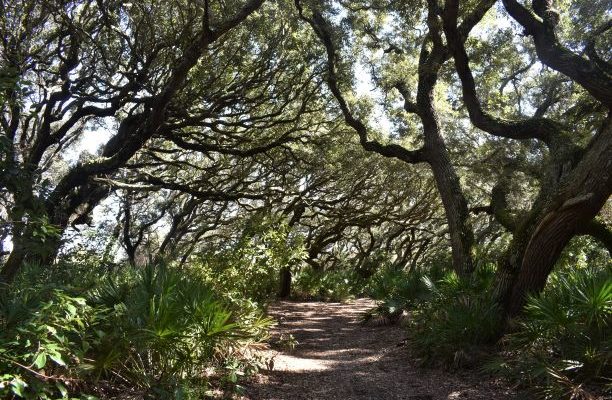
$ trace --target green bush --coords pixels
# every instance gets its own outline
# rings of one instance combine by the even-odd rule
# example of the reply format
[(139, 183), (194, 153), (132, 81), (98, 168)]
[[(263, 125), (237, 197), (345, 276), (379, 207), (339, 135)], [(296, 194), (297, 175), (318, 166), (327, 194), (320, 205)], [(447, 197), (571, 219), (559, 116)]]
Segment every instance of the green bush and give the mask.
[(544, 292), (537, 296), (530, 297), (527, 303), (524, 315), (519, 319), (517, 331), (506, 338), (504, 343), (506, 347), (502, 360), (496, 360), (489, 365), (534, 390), (547, 399), (590, 399), (603, 385), (612, 385), (612, 274), (610, 269), (576, 268), (562, 271), (552, 274)]
[(69, 393), (104, 392), (105, 396), (121, 396), (127, 391), (167, 398), (200, 398), (210, 387), (210, 381), (236, 389), (237, 376), (256, 369), (257, 362), (250, 363), (249, 344), (265, 339), (272, 321), (255, 309), (240, 309), (222, 300), (201, 277), (200, 272), (184, 268), (180, 270), (163, 265), (153, 265), (140, 269), (130, 268), (98, 285), (96, 289), (75, 294), (76, 289), (67, 288), (44, 290), (35, 286), (3, 292), (0, 313), (0, 361), (2, 368), (0, 395), (12, 394), (27, 398), (66, 398)]
[(34, 290), (24, 290), (10, 295), (3, 290), (0, 302), (0, 323), (2, 327), (0, 334), (0, 365), (2, 372), (0, 379), (0, 396), (14, 395), (31, 399), (66, 398), (69, 388), (78, 385), (80, 380), (72, 377), (88, 374), (86, 361), (91, 354), (94, 347), (100, 344), (103, 329), (112, 313), (110, 309), (93, 306), (82, 297), (74, 297), (60, 290), (43, 291), (38, 293)]
[(363, 281), (354, 270), (341, 268), (324, 271), (325, 270), (316, 270), (309, 266), (304, 266), (294, 274), (293, 285), (294, 297), (316, 300), (331, 301), (346, 301), (362, 293)]
[(421, 356), (424, 363), (436, 363), (454, 367), (471, 365), (482, 356), (483, 345), (492, 344), (498, 339), (502, 328), (502, 314), (499, 306), (493, 299), (491, 291), (494, 274), (494, 269), (490, 267), (479, 268), (471, 277), (461, 278), (453, 272), (449, 272), (440, 280), (436, 282), (427, 277), (422, 278), (429, 291), (429, 301), (422, 302), (412, 314), (409, 325), (409, 341), (416, 352)]
[[(391, 267), (385, 267), (380, 269), (371, 279), (366, 289), (367, 295), (377, 301), (377, 306), (371, 310), (365, 315), (364, 320), (366, 322), (373, 319), (378, 319), (385, 323), (396, 323), (402, 314), (413, 309), (422, 302), (430, 298), (431, 293), (427, 287), (425, 279), (426, 275), (422, 270), (416, 270), (408, 271)], [(441, 273), (437, 270), (428, 271), (430, 276), (436, 276)]]
[(202, 276), (218, 293), (222, 293), (231, 302), (242, 302), (245, 298), (263, 305), (278, 293), (280, 271), (284, 266), (298, 264), (305, 256), (304, 248), (299, 237), (292, 237), (290, 228), (286, 224), (257, 219), (260, 224), (252, 223), (246, 227), (241, 238), (236, 242), (221, 250), (200, 255), (199, 260), (195, 263)]

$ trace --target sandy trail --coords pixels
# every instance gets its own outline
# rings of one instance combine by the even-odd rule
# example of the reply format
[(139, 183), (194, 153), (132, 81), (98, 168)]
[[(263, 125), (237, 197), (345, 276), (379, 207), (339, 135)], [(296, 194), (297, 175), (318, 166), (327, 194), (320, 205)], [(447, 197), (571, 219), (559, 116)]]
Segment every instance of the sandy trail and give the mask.
[(247, 386), (247, 400), (313, 400), (336, 399), (348, 400), (359, 399), (384, 400), (400, 399), (413, 400), (489, 399), (517, 399), (508, 389), (490, 380), (484, 379), (473, 372), (459, 375), (437, 370), (418, 367), (404, 346), (399, 345), (406, 336), (403, 328), (392, 326), (363, 326), (359, 321), (361, 314), (375, 304), (370, 300), (360, 299), (345, 303), (301, 302), (279, 302), (270, 307), (269, 313), (280, 322), (273, 333), (273, 341), (283, 336), (293, 335), (298, 343), (294, 350), (280, 349), (269, 351), (274, 358), (274, 370), (261, 375)]

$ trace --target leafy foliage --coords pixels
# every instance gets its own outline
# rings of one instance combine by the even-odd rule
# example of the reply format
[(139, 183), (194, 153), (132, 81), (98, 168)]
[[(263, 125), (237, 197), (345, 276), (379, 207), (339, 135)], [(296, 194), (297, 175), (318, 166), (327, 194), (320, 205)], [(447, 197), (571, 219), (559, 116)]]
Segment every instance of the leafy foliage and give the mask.
[(608, 390), (612, 379), (612, 269), (591, 267), (566, 269), (552, 275), (546, 290), (542, 294), (530, 297), (527, 303), (525, 314), (519, 319), (516, 332), (507, 336), (504, 343), (506, 349), (502, 360), (496, 360), (488, 365), (489, 369), (497, 370), (520, 382), (548, 399), (588, 399), (597, 394), (590, 389), (593, 384), (608, 384)]
[(376, 307), (368, 312), (364, 317), (364, 323), (377, 318), (381, 323), (396, 323), (404, 312), (411, 310), (430, 297), (430, 293), (424, 279), (426, 277), (425, 273), (419, 270), (411, 271), (406, 271), (388, 266), (379, 270), (370, 281), (366, 292), (374, 299), (379, 301)]
[(408, 328), (409, 339), (415, 351), (422, 356), (425, 363), (441, 363), (447, 366), (458, 367), (473, 364), (481, 354), (482, 345), (493, 344), (500, 336), (503, 321), (500, 307), (492, 295), (492, 284), (495, 270), (490, 267), (482, 267), (469, 277), (459, 277), (455, 272), (449, 272), (440, 281), (434, 281), (428, 277), (422, 277), (429, 292), (430, 299), (419, 306), (414, 312)]
[(294, 265), (304, 258), (304, 249), (300, 237), (293, 234), (287, 224), (281, 223), (255, 215), (246, 223), (241, 235), (235, 243), (228, 244), (226, 248), (214, 252), (204, 253), (199, 257), (199, 261), (195, 263), (206, 281), (227, 299), (231, 302), (243, 302), (246, 298), (263, 304), (272, 298), (277, 293), (279, 285), (279, 276), (281, 268)]
[(363, 291), (363, 281), (355, 271), (347, 268), (339, 268), (325, 271), (321, 270), (316, 270), (309, 266), (303, 266), (296, 274), (294, 286), (295, 296), (301, 298), (330, 301), (345, 301), (358, 295)]
[(237, 310), (226, 304), (199, 275), (187, 269), (179, 270), (159, 263), (139, 270), (127, 269), (90, 291), (77, 294), (74, 289), (36, 290), (27, 287), (11, 293), (4, 291), (0, 319), (4, 328), (0, 337), (0, 359), (3, 371), (10, 372), (3, 377), (3, 395), (12, 394), (28, 398), (47, 398), (66, 397), (70, 393), (126, 390), (172, 397), (189, 392), (198, 387), (203, 394), (212, 380), (225, 381), (231, 388), (236, 386), (238, 373), (257, 370), (257, 359), (250, 360), (249, 346), (266, 338), (272, 321), (256, 311)]
[[(126, 390), (157, 397), (202, 397), (213, 383), (236, 390), (240, 375), (258, 368), (249, 344), (263, 340), (271, 323), (260, 312), (293, 273), (295, 295), (336, 301), (366, 294), (380, 302), (366, 317), (395, 322), (407, 315), (411, 342), (426, 362), (456, 366), (470, 365), (500, 337), (505, 345), (501, 370), (540, 388), (546, 397), (588, 397), (589, 386), (610, 383), (610, 275), (586, 267), (609, 261), (611, 208), (609, 165), (601, 160), (612, 159), (609, 1), (342, 1), (186, 0), (63, 1), (4, 0), (0, 10), (0, 283), (0, 368), (0, 396), (55, 398), (89, 392), (110, 395)], [(571, 240), (577, 235), (591, 235), (605, 243), (607, 252), (589, 239)], [(508, 324), (504, 317), (518, 315), (529, 298), (525, 314)]]
[(0, 317), (3, 329), (0, 335), (0, 364), (4, 373), (0, 393), (4, 395), (13, 394), (21, 397), (48, 399), (55, 398), (59, 394), (64, 399), (67, 395), (69, 385), (74, 384), (74, 376), (87, 373), (86, 361), (92, 350), (92, 346), (100, 346), (105, 325), (113, 313), (109, 309), (88, 304), (85, 298), (72, 296), (61, 290), (52, 290), (47, 293), (38, 293), (28, 289), (9, 295), (5, 290), (2, 294)]

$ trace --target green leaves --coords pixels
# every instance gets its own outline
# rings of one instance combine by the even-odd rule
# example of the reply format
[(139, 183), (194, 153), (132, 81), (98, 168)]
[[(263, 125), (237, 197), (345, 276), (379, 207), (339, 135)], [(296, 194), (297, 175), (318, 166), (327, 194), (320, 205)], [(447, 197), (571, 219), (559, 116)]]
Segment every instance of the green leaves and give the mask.
[(322, 299), (326, 301), (345, 301), (355, 296), (363, 291), (364, 281), (350, 266), (342, 265), (338, 268), (332, 269), (326, 271), (322, 270), (318, 271), (307, 265), (305, 265), (295, 271), (294, 287), (294, 291), (297, 296), (308, 298), (315, 298)]
[(306, 257), (302, 237), (291, 230), (286, 223), (280, 221), (276, 218), (259, 214), (255, 214), (247, 217), (238, 231), (238, 239), (226, 244), (225, 248), (215, 251), (205, 252), (199, 256), (199, 261), (194, 264), (194, 269), (201, 270), (203, 276), (218, 293), (223, 294), (224, 298), (235, 304), (241, 304), (249, 300), (262, 304), (270, 300), (276, 293), (278, 289), (278, 277), (282, 268), (286, 266), (295, 266)]
[(29, 399), (71, 398), (84, 381), (96, 387), (101, 380), (108, 381), (115, 385), (128, 385), (130, 390), (153, 391), (169, 394), (183, 386), (187, 394), (191, 387), (206, 387), (207, 374), (212, 370), (219, 374), (225, 374), (225, 363), (235, 359), (236, 367), (230, 372), (235, 379), (227, 384), (236, 385), (243, 370), (251, 368), (250, 361), (244, 360), (242, 355), (245, 347), (266, 337), (273, 320), (262, 317), (257, 309), (231, 308), (222, 301), (203, 278), (200, 272), (187, 269), (179, 270), (166, 265), (152, 265), (138, 270), (127, 269), (107, 282), (98, 282), (97, 288), (89, 293), (73, 287), (38, 291), (18, 288), (12, 293), (4, 292), (0, 307), (0, 322), (4, 322), (19, 303), (24, 310), (23, 315), (0, 331), (0, 367), (11, 374), (0, 378), (0, 396), (14, 394)]
[(12, 298), (0, 301), (0, 320), (4, 320), (18, 309), (23, 310), (23, 314), (6, 326), (6, 330), (0, 332), (0, 365), (5, 366), (16, 378), (12, 379), (11, 387), (14, 394), (29, 399), (68, 398), (68, 389), (62, 382), (65, 376), (77, 374), (88, 355), (91, 348), (88, 342), (96, 342), (92, 336), (95, 330), (108, 315), (108, 310), (103, 307), (95, 307), (87, 303), (86, 298), (73, 296), (60, 289), (30, 291), (17, 288), (12, 294)]
[(612, 324), (612, 274), (609, 268), (599, 269), (593, 266), (588, 268), (575, 268), (558, 271), (550, 277), (548, 286), (542, 294), (530, 297), (527, 303), (525, 315), (520, 319), (520, 330), (508, 336), (508, 357), (511, 361), (508, 370), (511, 376), (529, 380), (530, 384), (549, 398), (571, 398), (571, 392), (578, 389), (588, 394), (587, 388), (590, 384), (611, 379), (609, 372), (612, 361), (610, 352)]
[(416, 306), (409, 327), (409, 337), (415, 351), (423, 357), (425, 363), (440, 363), (448, 366), (457, 367), (473, 365), (481, 354), (480, 348), (496, 341), (502, 328), (502, 310), (493, 297), (491, 282), (495, 273), (494, 269), (484, 266), (474, 272), (472, 276), (466, 278), (457, 276), (454, 272), (448, 272), (440, 279), (436, 281), (426, 277), (422, 279), (429, 292), (429, 298)]
[[(7, 375), (3, 375), (2, 378), (3, 381), (8, 379), (9, 383), (12, 393), (16, 395), (21, 397), (25, 397), (25, 391), (27, 386), (27, 383), (17, 376)], [(4, 387), (0, 387), (0, 392), (1, 394)], [(1, 386), (5, 384), (5, 382), (2, 382)]]
[(40, 369), (44, 368), (45, 365), (47, 360), (47, 356), (46, 353), (42, 352), (36, 355), (34, 359), (33, 364), (36, 368)]
[(585, 315), (587, 324), (602, 327), (610, 323), (610, 319), (612, 315), (612, 279), (603, 281), (588, 280), (581, 285), (576, 287), (576, 291), (574, 295), (574, 299), (577, 305)]

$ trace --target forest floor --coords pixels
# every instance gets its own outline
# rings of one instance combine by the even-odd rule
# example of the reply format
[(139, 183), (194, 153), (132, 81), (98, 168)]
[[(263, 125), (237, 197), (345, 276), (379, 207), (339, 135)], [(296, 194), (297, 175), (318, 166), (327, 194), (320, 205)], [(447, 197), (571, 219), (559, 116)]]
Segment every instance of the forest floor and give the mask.
[[(419, 367), (417, 362), (402, 343), (406, 337), (405, 328), (394, 326), (366, 326), (359, 321), (363, 313), (374, 306), (374, 302), (366, 299), (358, 299), (347, 303), (295, 302), (284, 301), (273, 304), (269, 309), (269, 314), (279, 322), (272, 334), (271, 343), (278, 343), (265, 353), (274, 360), (273, 369), (257, 376), (248, 384), (245, 399), (252, 400), (348, 400), (359, 399), (382, 400), (403, 399), (412, 400), (491, 399), (518, 399), (513, 392), (499, 382), (480, 376), (474, 371), (460, 374)], [(287, 339), (291, 334), (298, 342), (292, 350)]]

